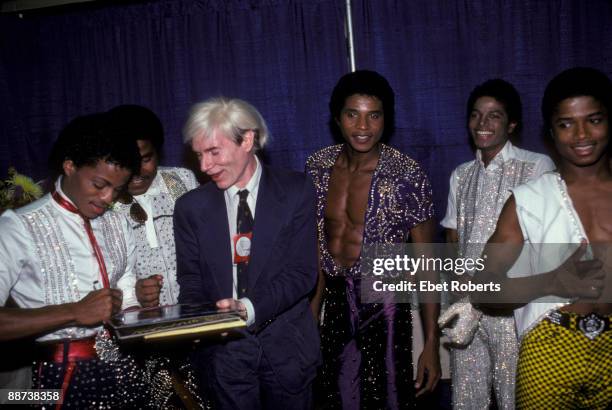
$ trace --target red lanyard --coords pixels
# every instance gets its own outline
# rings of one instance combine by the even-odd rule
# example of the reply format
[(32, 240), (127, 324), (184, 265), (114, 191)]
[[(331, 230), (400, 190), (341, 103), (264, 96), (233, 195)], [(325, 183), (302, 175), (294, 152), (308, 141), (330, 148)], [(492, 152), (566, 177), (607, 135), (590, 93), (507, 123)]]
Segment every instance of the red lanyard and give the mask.
[(94, 254), (97, 260), (102, 278), (103, 285), (106, 289), (110, 287), (108, 276), (103, 256), (93, 232), (89, 218), (84, 217), (74, 205), (61, 196), (55, 189), (52, 193), (53, 199), (63, 208), (71, 212), (79, 215), (83, 219), (86, 231), (94, 251)]

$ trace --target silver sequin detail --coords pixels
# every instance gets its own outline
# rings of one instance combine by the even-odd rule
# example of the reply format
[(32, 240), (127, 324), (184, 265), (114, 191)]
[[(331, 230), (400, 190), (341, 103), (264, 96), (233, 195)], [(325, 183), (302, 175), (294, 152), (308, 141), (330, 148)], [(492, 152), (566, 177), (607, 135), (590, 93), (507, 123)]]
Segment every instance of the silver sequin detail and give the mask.
[[(572, 224), (575, 233), (575, 237), (588, 242), (588, 239), (582, 225), (576, 212), (571, 199), (567, 190), (567, 187), (563, 179), (560, 174), (557, 173), (555, 174), (558, 185), (559, 190), (563, 199), (563, 204), (568, 214)], [(588, 251), (590, 252), (592, 251), (589, 246)], [(593, 255), (586, 255), (589, 256)]]
[[(453, 408), (458, 409), (488, 409), (491, 401), (491, 385), (494, 389), (499, 409), (514, 409), (514, 400), (515, 372), (518, 355), (518, 341), (513, 317), (494, 317), (483, 314), (479, 321), (478, 328), (470, 344), (465, 347), (451, 349), (451, 370), (453, 385)], [(513, 188), (528, 181), (534, 175), (535, 163), (518, 159), (504, 160), (503, 155), (497, 155), (486, 169), (479, 159), (468, 163), (458, 170), (457, 213), (457, 231), (459, 239), (459, 256), (474, 258), (480, 257), (485, 245), (495, 229), (501, 211)]]
[(124, 220), (122, 216), (116, 212), (112, 211), (107, 211), (104, 215), (104, 219), (98, 218), (92, 223), (100, 223), (104, 242), (104, 249), (108, 251), (104, 255), (104, 259), (111, 287), (116, 287), (117, 282), (126, 270), (127, 266), (127, 245), (125, 235), (122, 226)]
[(95, 349), (99, 359), (105, 362), (115, 362), (121, 359), (122, 355), (120, 351), (116, 341), (111, 337), (107, 330), (102, 330), (96, 335), (95, 340)]
[(173, 384), (173, 373), (180, 377), (182, 384), (189, 392), (199, 408), (207, 409), (211, 409), (211, 404), (207, 401), (202, 399), (199, 394), (199, 388), (193, 367), (187, 360), (181, 359), (174, 357), (170, 358), (168, 357), (155, 355), (146, 359), (143, 374), (143, 379), (150, 391), (147, 402), (147, 407), (151, 409), (161, 409), (168, 410), (178, 408), (171, 404), (171, 399), (177, 394)]
[(488, 165), (490, 166), (499, 161), (499, 166), (493, 169), (485, 169), (479, 160), (471, 161), (465, 168), (461, 169), (458, 175), (457, 210), (457, 231), (459, 239), (459, 252), (461, 256), (476, 258), (480, 256), (485, 245), (495, 229), (499, 215), (506, 201), (511, 194), (511, 189), (529, 180), (533, 174), (535, 163), (512, 159), (505, 161), (499, 155)]
[[(46, 205), (35, 210), (19, 215), (21, 220), (33, 239), (36, 255), (40, 263), (42, 282), (41, 286), (45, 294), (45, 305), (56, 305), (77, 302), (83, 298), (78, 289), (75, 265), (68, 244), (55, 220), (62, 217), (49, 200)], [(107, 213), (91, 222), (103, 232), (103, 238), (97, 238), (100, 243), (103, 239), (104, 246), (102, 250), (111, 286), (115, 285), (119, 277), (118, 273), (123, 273), (126, 267), (127, 253), (127, 247), (121, 225), (124, 221), (122, 216), (112, 212)], [(89, 328), (69, 327), (53, 332), (54, 338), (71, 339), (87, 337), (91, 332)], [(83, 222), (83, 232), (85, 232), (85, 227)]]
[[(511, 410), (515, 408), (514, 403), (515, 375), (518, 356), (518, 346), (515, 325), (513, 317), (494, 317), (486, 315), (481, 316), (478, 328), (471, 343), (465, 348), (452, 349), (451, 360), (451, 373), (453, 377), (453, 408), (475, 410), (479, 409), (488, 410), (491, 402), (491, 387), (493, 387), (497, 401), (497, 408)], [(455, 378), (456, 374), (463, 375), (460, 379)]]
[(174, 201), (188, 191), (186, 184), (182, 181), (179, 175), (176, 171), (160, 171), (160, 174)]
[[(431, 188), (429, 181), (416, 161), (396, 149), (380, 143), (380, 158), (372, 177), (372, 184), (370, 188), (365, 218), (363, 241), (362, 245), (377, 243), (402, 243), (407, 241), (410, 229), (416, 225), (434, 216)], [(317, 215), (324, 215), (324, 210), (327, 204), (327, 195), (331, 174), (328, 170), (332, 168), (336, 160), (341, 153), (344, 143), (322, 149), (309, 157), (306, 167), (312, 178), (317, 190)], [(317, 225), (319, 252), (323, 261), (334, 261), (328, 250), (324, 218), (317, 218)], [(347, 269), (331, 262), (322, 267), (328, 276), (345, 276)], [(361, 263), (360, 257), (350, 269), (355, 275), (359, 275)], [(406, 192), (410, 192), (410, 199), (404, 196)]]
[(66, 241), (55, 221), (59, 216), (57, 211), (48, 205), (34, 211), (19, 216), (33, 238), (36, 253), (40, 263), (46, 305), (55, 304), (62, 304), (80, 300), (80, 295), (78, 290), (74, 264)]

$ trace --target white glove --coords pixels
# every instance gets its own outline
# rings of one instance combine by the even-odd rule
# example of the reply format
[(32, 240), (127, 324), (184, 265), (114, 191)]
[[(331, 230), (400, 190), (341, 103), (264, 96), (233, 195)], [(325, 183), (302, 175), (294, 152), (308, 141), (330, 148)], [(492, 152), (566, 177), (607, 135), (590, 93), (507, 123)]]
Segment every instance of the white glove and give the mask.
[[(467, 301), (467, 299), (463, 299), (453, 304), (445, 311), (441, 314), (438, 320), (438, 324), (443, 333), (447, 336), (450, 342), (455, 345), (465, 346), (471, 342), (478, 327), (482, 312), (473, 308), (472, 304)], [(454, 321), (454, 324), (452, 328), (447, 327)]]

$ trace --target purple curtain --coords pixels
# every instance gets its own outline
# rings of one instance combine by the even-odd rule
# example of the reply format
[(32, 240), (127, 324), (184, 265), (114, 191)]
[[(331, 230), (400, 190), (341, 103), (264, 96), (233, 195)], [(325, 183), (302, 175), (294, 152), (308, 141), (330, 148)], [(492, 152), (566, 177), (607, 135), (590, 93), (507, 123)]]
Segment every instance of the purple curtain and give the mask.
[[(327, 125), (329, 95), (337, 79), (348, 70), (344, 33), (344, 0), (162, 0), (131, 3), (92, 3), (31, 13), (0, 15), (0, 177), (4, 177), (9, 164), (38, 179), (46, 175), (46, 156), (61, 127), (76, 115), (107, 109), (120, 103), (139, 103), (156, 110), (166, 128), (164, 165), (185, 164), (186, 156), (180, 132), (191, 104), (216, 95), (244, 98), (258, 107), (269, 123), (274, 138), (266, 151), (269, 163), (302, 170), (307, 154), (334, 142)], [(539, 103), (544, 86), (555, 73), (574, 65), (594, 66), (612, 75), (612, 2), (605, 0), (499, 0), (352, 0), (357, 66), (378, 70), (387, 77), (397, 93), (397, 130), (390, 143), (420, 161), (432, 179), (438, 218), (445, 212), (449, 173), (455, 166), (472, 158), (465, 125), (465, 103), (472, 88), (488, 78), (501, 77), (513, 82), (523, 97), (524, 115), (523, 147), (544, 152), (540, 129)]]
[(268, 121), (273, 136), (266, 155), (269, 162), (302, 170), (307, 154), (332, 141), (327, 128), (327, 99), (336, 79), (348, 70), (344, 39), (343, 2), (336, 0), (273, 0), (251, 1), (229, 0), (164, 0), (129, 4), (93, 5), (44, 10), (40, 12), (0, 16), (0, 177), (4, 177), (9, 164), (39, 180), (47, 174), (46, 159), (51, 146), (62, 126), (76, 115), (108, 109), (121, 103), (136, 103), (150, 107), (161, 117), (166, 133), (163, 163), (171, 165), (184, 164), (186, 150), (182, 142), (181, 129), (191, 105), (207, 98), (219, 95), (242, 98), (254, 104)]
[(547, 82), (563, 69), (578, 65), (595, 67), (612, 76), (612, 2), (605, 0), (576, 1), (558, 0), (499, 0), (426, 0), (421, 1), (387, 0), (352, 0), (357, 68), (375, 69), (386, 76), (396, 92), (396, 132), (389, 142), (421, 162), (432, 180), (437, 217), (441, 219), (445, 212), (450, 172), (459, 164), (473, 158), (466, 126), (466, 102), (470, 92), (476, 85), (490, 78), (501, 77), (513, 83), (521, 95), (523, 102), (524, 127), (520, 145), (531, 150), (546, 152), (541, 132), (540, 100)]

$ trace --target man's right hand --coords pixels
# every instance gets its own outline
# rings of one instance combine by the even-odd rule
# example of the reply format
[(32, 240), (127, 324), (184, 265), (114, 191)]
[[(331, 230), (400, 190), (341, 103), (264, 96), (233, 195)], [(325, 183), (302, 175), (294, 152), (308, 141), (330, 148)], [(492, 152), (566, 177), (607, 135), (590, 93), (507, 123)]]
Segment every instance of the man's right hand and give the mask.
[(604, 284), (605, 273), (603, 270), (603, 264), (600, 260), (595, 258), (587, 260), (582, 260), (587, 250), (588, 246), (586, 242), (582, 242), (577, 250), (558, 268), (554, 272), (554, 279), (552, 285), (551, 294), (563, 297), (574, 298), (595, 299), (599, 297), (602, 291)]
[(160, 274), (156, 274), (144, 279), (139, 279), (136, 283), (136, 296), (138, 301), (142, 307), (154, 307), (159, 305), (159, 299), (160, 293), (163, 283), (163, 278)]
[(74, 304), (74, 308), (75, 320), (78, 325), (86, 326), (97, 325), (103, 322), (108, 322), (113, 315), (121, 310), (122, 300), (122, 291), (118, 289), (105, 288), (98, 290), (92, 291), (79, 301)]

